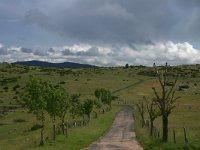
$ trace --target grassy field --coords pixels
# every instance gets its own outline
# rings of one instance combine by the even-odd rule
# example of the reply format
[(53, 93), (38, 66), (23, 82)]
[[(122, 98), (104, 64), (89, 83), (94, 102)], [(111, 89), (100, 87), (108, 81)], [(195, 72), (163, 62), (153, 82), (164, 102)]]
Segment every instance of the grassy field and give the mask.
[[(151, 87), (154, 86), (159, 89), (159, 85), (156, 79), (151, 74), (152, 68), (139, 66), (126, 69), (122, 67), (114, 68), (102, 68), (80, 69), (52, 69), (37, 67), (31, 67), (15, 66), (3, 63), (0, 66), (1, 85), (0, 88), (0, 111), (7, 110), (4, 114), (0, 112), (0, 148), (3, 150), (22, 149), (56, 149), (63, 149), (64, 146), (67, 149), (79, 149), (87, 146), (105, 132), (109, 127), (114, 117), (120, 108), (118, 107), (113, 107), (112, 111), (108, 112), (97, 119), (91, 121), (89, 125), (71, 130), (68, 138), (67, 139), (63, 136), (59, 135), (56, 142), (51, 141), (52, 134), (51, 131), (51, 119), (47, 117), (46, 124), (46, 128), (45, 132), (49, 139), (43, 147), (38, 147), (40, 133), (39, 130), (34, 131), (30, 131), (30, 128), (37, 123), (35, 118), (32, 114), (28, 114), (24, 108), (10, 109), (9, 107), (17, 104), (23, 93), (24, 87), (30, 75), (36, 76), (52, 83), (63, 87), (71, 94), (81, 94), (81, 99), (89, 98), (94, 99), (94, 90), (97, 88), (104, 88), (109, 89), (116, 96), (120, 97), (120, 104), (132, 105), (141, 100), (143, 96), (152, 97), (153, 93)], [(135, 109), (135, 129), (137, 133), (137, 136), (141, 144), (146, 149), (200, 149), (200, 80), (199, 65), (194, 65), (190, 66), (180, 66), (175, 69), (174, 73), (180, 75), (178, 86), (184, 84), (189, 85), (189, 90), (177, 91), (177, 95), (181, 96), (181, 97), (176, 104), (176, 107), (170, 116), (169, 121), (169, 144), (161, 144), (159, 138), (155, 138), (149, 137), (149, 133), (147, 128), (141, 128), (140, 119), (137, 113), (137, 109)], [(188, 145), (184, 144), (183, 131), (184, 126), (186, 129), (189, 142)], [(160, 116), (155, 122), (156, 128), (161, 132), (161, 120)], [(173, 144), (172, 130), (176, 129), (177, 139), (177, 143)], [(113, 102), (113, 106), (119, 103), (118, 102)], [(146, 121), (148, 118), (147, 113), (145, 117)], [(86, 134), (88, 130), (93, 131)], [(67, 117), (70, 121), (70, 116)], [(99, 130), (96, 129), (98, 125)]]
[[(182, 84), (182, 82), (186, 83), (191, 87), (187, 90), (183, 91), (177, 91), (177, 96), (181, 96), (181, 97), (176, 103), (176, 107), (172, 112), (169, 118), (169, 141), (167, 144), (163, 144), (159, 141), (161, 141), (161, 137), (159, 138), (153, 138), (149, 136), (149, 132), (147, 128), (142, 129), (141, 126), (139, 113), (138, 115), (137, 110), (135, 107), (136, 113), (135, 117), (136, 121), (136, 124), (135, 124), (138, 137), (139, 140), (146, 150), (147, 149), (167, 149), (200, 149), (200, 118), (199, 114), (200, 110), (200, 103), (199, 86), (194, 86), (194, 83), (199, 83), (199, 80), (189, 79), (180, 79), (178, 84)], [(153, 86), (158, 87), (158, 82), (157, 82), (153, 80), (148, 80), (150, 81), (146, 81), (143, 85), (139, 85), (137, 89), (132, 91), (133, 92), (150, 97), (154, 96), (153, 95), (153, 94), (150, 87)], [(160, 134), (162, 133), (161, 122), (161, 117), (159, 117), (159, 118), (155, 120), (155, 125), (158, 130), (159, 130)], [(186, 129), (187, 137), (189, 141), (186, 145), (184, 141), (184, 136), (183, 127), (187, 128)], [(176, 132), (176, 144), (173, 143), (173, 128)], [(145, 117), (145, 119), (148, 120), (148, 116), (146, 112)], [(137, 100), (142, 100), (142, 98), (141, 98)]]

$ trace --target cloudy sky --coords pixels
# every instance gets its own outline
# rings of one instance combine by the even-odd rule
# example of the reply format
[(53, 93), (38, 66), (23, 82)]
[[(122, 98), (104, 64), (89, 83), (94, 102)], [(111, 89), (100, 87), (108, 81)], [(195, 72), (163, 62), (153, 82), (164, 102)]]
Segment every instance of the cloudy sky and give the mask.
[(87, 63), (102, 66), (109, 66), (124, 65), (127, 63), (134, 65), (151, 65), (155, 62), (160, 65), (166, 61), (173, 65), (182, 64), (200, 63), (200, 0), (0, 0), (0, 62), (5, 61), (9, 62), (31, 60), (40, 60), (54, 62), (60, 62), (69, 61), (81, 63)]

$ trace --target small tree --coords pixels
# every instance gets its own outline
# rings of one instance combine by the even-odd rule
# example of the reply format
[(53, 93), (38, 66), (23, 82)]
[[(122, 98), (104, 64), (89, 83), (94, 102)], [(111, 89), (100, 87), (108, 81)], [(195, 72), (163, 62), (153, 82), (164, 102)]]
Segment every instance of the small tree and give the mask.
[(94, 105), (97, 111), (96, 113), (96, 117), (98, 117), (98, 113), (97, 112), (102, 108), (102, 104), (101, 101), (97, 100), (94, 100)]
[(110, 109), (111, 107), (112, 96), (110, 91), (103, 88), (99, 88), (101, 89), (96, 89), (94, 93), (98, 100), (100, 102), (104, 104), (109, 106)]
[(126, 63), (125, 68), (129, 68), (129, 64), (127, 64)]
[(98, 100), (99, 101), (101, 96), (101, 92), (100, 89), (96, 89), (94, 93), (94, 94)]
[(103, 104), (107, 104), (111, 109), (111, 105), (112, 97), (111, 92), (108, 90), (106, 90), (102, 88), (101, 91), (101, 100)]
[(94, 104), (92, 100), (90, 99), (88, 99), (84, 101), (82, 107), (83, 105), (83, 113), (86, 114), (90, 121), (91, 117), (92, 116), (90, 116), (93, 109)]
[(69, 110), (72, 116), (72, 118), (75, 118), (75, 116), (82, 114), (82, 108), (79, 97), (80, 97), (80, 95), (74, 94), (72, 96), (71, 94), (70, 103), (70, 110)]
[(147, 110), (149, 116), (150, 122), (150, 134), (152, 137), (153, 133), (154, 121), (157, 117), (161, 115), (160, 111), (159, 111), (157, 106), (154, 100), (155, 99), (153, 99), (149, 101), (148, 100), (146, 97), (143, 97), (145, 101)]
[[(176, 93), (175, 87), (177, 82), (177, 78), (173, 79), (175, 80), (170, 81), (169, 72), (169, 71), (173, 70), (168, 66), (167, 62), (166, 64), (161, 71), (159, 71), (154, 62), (154, 67), (156, 75), (158, 79), (159, 83), (161, 87), (161, 90), (160, 95), (158, 92), (155, 87), (152, 87), (154, 93), (156, 98), (155, 99), (154, 101), (157, 105), (161, 113), (162, 119), (162, 124), (163, 134), (162, 138), (163, 142), (167, 142), (168, 140), (168, 117), (171, 113), (171, 112), (175, 107), (175, 103), (178, 98), (181, 98), (179, 97), (175, 97), (175, 91)], [(167, 86), (167, 82), (168, 83), (170, 82), (172, 83), (171, 86)]]
[(44, 134), (45, 118), (46, 102), (44, 96), (44, 82), (41, 80), (36, 78), (30, 77), (30, 78), (25, 88), (25, 93), (22, 100), (22, 104), (28, 108), (30, 112), (36, 115), (37, 120), (40, 121), (41, 125), (41, 136), (40, 145), (43, 145), (44, 143)]
[(62, 131), (64, 135), (65, 125), (65, 117), (70, 108), (70, 99), (69, 95), (63, 88), (59, 88), (58, 90), (59, 94), (58, 92), (59, 107), (58, 116), (60, 117), (62, 125)]
[(56, 136), (56, 116), (58, 116), (60, 109), (60, 99), (59, 94), (60, 94), (58, 89), (56, 89), (53, 85), (46, 83), (45, 84), (45, 90), (44, 95), (45, 93), (45, 99), (47, 104), (46, 106), (46, 110), (51, 117), (53, 125), (53, 140), (55, 140)]

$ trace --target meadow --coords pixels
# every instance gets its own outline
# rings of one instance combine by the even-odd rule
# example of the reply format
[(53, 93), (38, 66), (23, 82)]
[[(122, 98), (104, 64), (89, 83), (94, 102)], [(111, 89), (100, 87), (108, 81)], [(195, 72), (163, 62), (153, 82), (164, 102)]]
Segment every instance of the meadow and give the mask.
[[(187, 65), (174, 67), (174, 74), (179, 75), (179, 79), (177, 85), (177, 95), (182, 97), (176, 102), (176, 106), (169, 118), (169, 142), (166, 144), (162, 144), (159, 137), (150, 137), (149, 134), (148, 128), (141, 128), (140, 118), (135, 104), (142, 100), (143, 95), (149, 98), (154, 97), (152, 90), (152, 86), (159, 88), (158, 80), (153, 75), (153, 68), (141, 66), (106, 68), (90, 68), (80, 69), (56, 68), (32, 67), (13, 65), (5, 63), (0, 63), (0, 85), (0, 150), (25, 149), (67, 149), (74, 150), (86, 147), (100, 136), (105, 133), (111, 124), (116, 114), (122, 107), (122, 105), (129, 105), (133, 107), (135, 119), (135, 130), (140, 144), (146, 149), (200, 149), (200, 118), (199, 114), (200, 110), (200, 85), (199, 87), (200, 79), (199, 65)], [(92, 119), (88, 125), (69, 129), (69, 134), (67, 138), (62, 135), (58, 135), (56, 142), (51, 140), (52, 133), (51, 130), (51, 121), (50, 117), (47, 117), (46, 122), (45, 136), (48, 137), (44, 146), (38, 146), (39, 142), (39, 130), (31, 131), (31, 127), (35, 124), (37, 124), (37, 120), (33, 114), (27, 113), (27, 109), (23, 108), (18, 104), (23, 94), (24, 88), (28, 80), (30, 75), (40, 78), (55, 85), (63, 86), (70, 94), (80, 94), (81, 99), (89, 98), (91, 99), (95, 99), (94, 93), (95, 89), (100, 88), (109, 89), (113, 95), (118, 97), (120, 99), (112, 101), (112, 109), (96, 119)], [(155, 127), (161, 132), (161, 117), (155, 120)], [(185, 127), (187, 132), (187, 137), (189, 142), (185, 145), (183, 133), (183, 127)], [(187, 84), (189, 88), (185, 90), (179, 90), (178, 86)], [(175, 129), (177, 142), (174, 145), (172, 130)], [(69, 114), (67, 118), (68, 121), (73, 120)], [(144, 119), (148, 120), (147, 112)]]

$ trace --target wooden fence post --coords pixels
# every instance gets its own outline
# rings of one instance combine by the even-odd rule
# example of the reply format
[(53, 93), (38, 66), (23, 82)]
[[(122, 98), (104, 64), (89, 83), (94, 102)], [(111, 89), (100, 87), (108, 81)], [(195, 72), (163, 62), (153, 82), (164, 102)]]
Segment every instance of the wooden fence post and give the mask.
[(187, 128), (183, 127), (184, 132), (184, 136), (185, 144), (189, 143), (188, 142), (187, 136), (186, 133), (186, 129)]

